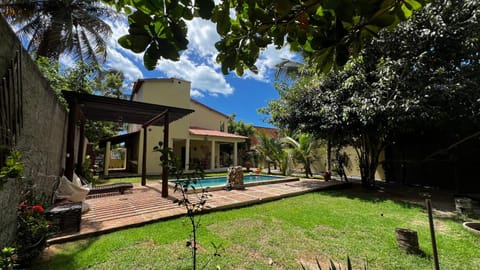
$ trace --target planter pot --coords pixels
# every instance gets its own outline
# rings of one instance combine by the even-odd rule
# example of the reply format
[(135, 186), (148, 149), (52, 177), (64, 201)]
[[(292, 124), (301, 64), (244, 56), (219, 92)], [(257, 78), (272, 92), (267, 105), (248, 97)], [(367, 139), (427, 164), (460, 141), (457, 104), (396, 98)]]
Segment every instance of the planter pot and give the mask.
[(464, 222), (463, 225), (464, 228), (471, 232), (475, 234), (480, 235), (480, 222)]
[(27, 268), (31, 266), (34, 261), (38, 258), (43, 251), (46, 246), (46, 238), (44, 237), (40, 239), (35, 243), (30, 246), (20, 250), (22, 254), (18, 254), (18, 256), (15, 262), (23, 269), (23, 268)]

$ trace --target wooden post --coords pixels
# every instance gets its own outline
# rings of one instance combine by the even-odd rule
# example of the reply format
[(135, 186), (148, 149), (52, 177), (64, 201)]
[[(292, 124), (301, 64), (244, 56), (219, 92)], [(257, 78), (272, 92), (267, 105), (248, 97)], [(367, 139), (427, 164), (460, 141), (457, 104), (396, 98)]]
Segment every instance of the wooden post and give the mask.
[(75, 149), (75, 137), (76, 127), (77, 115), (79, 106), (77, 101), (74, 101), (69, 104), (70, 110), (68, 120), (67, 148), (66, 146), (67, 154), (66, 161), (65, 176), (72, 182), (74, 172), (75, 162), (75, 155), (74, 157)]
[[(167, 196), (168, 198), (168, 175), (169, 175), (167, 162), (164, 162), (162, 170), (162, 197), (166, 198)], [(167, 154), (167, 150), (169, 145), (169, 122), (168, 111), (165, 115), (164, 122), (164, 136), (163, 140), (164, 154)]]
[(432, 248), (434, 260), (434, 269), (436, 270), (440, 270), (438, 256), (436, 244), (435, 234), (433, 218), (432, 212), (431, 201), (430, 199), (426, 199), (426, 203), (428, 214), (430, 229), (432, 245)]
[(82, 116), (82, 118), (80, 121), (80, 126), (79, 143), (78, 147), (77, 164), (76, 168), (77, 174), (82, 174), (82, 171), (84, 159), (84, 154), (85, 136), (84, 132), (85, 128), (85, 120)]
[(143, 131), (143, 143), (142, 162), (142, 172), (141, 181), (141, 185), (144, 186), (146, 185), (146, 169), (147, 145), (147, 138), (148, 126), (144, 126)]

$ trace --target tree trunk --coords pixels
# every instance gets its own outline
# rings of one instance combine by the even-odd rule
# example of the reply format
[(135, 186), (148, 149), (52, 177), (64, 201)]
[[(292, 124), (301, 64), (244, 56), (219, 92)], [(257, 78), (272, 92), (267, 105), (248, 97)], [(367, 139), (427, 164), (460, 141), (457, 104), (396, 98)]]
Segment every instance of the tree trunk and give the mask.
[(376, 170), (378, 166), (380, 153), (383, 149), (383, 143), (377, 139), (373, 139), (366, 135), (362, 139), (360, 144), (356, 149), (357, 155), (359, 159), (359, 163), (361, 176), (361, 182), (364, 187), (371, 188), (375, 186), (375, 176)]
[(328, 140), (327, 143), (327, 151), (326, 155), (327, 153), (326, 164), (326, 170), (327, 172), (331, 173), (331, 157), (332, 145), (331, 140)]

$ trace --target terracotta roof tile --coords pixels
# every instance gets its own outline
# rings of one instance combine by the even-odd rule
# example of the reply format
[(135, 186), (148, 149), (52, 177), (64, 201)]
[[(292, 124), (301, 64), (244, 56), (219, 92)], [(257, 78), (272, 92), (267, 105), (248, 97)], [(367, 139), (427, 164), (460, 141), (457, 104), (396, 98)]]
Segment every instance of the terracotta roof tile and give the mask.
[(244, 139), (248, 139), (248, 137), (243, 136), (235, 134), (228, 133), (215, 130), (202, 129), (196, 128), (190, 128), (189, 130), (190, 134), (194, 135), (209, 136), (224, 137), (233, 138)]

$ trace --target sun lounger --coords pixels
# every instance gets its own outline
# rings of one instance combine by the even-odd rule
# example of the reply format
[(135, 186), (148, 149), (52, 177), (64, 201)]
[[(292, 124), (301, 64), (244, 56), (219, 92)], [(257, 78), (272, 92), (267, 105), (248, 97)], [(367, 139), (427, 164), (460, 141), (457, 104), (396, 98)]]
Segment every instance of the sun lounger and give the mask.
[(105, 193), (119, 192), (120, 194), (124, 194), (125, 192), (125, 190), (133, 188), (133, 185), (130, 183), (118, 183), (114, 184), (101, 186), (96, 186), (91, 188), (89, 193), (88, 195), (98, 194)]
[(119, 183), (107, 185), (97, 186), (92, 186), (85, 177), (77, 176), (79, 177), (82, 184), (90, 186), (90, 190), (88, 194), (87, 198), (98, 197), (93, 195), (104, 194), (110, 194), (112, 195), (116, 193), (124, 194), (126, 190), (133, 188), (133, 184), (129, 183)]

